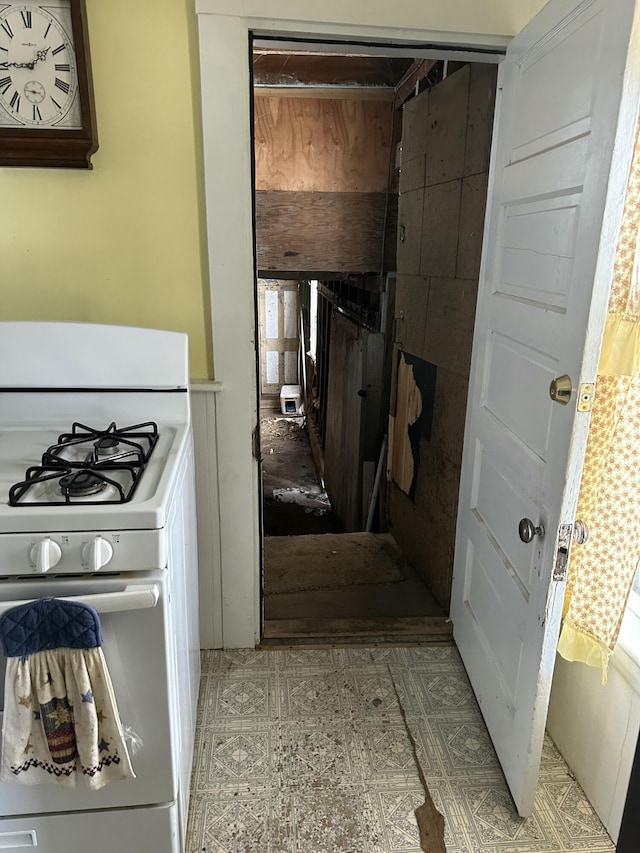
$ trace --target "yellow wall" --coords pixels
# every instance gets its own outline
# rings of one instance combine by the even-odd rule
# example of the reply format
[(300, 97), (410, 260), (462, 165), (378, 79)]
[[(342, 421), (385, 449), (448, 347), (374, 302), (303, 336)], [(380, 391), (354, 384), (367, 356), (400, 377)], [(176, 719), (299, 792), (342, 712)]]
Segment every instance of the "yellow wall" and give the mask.
[(90, 321), (171, 329), (189, 333), (192, 377), (213, 377), (208, 316), (208, 276), (205, 263), (200, 138), (200, 114), (197, 66), (197, 35), (193, 0), (87, 0), (99, 144), (99, 150), (93, 157), (94, 170), (0, 168), (0, 319)]

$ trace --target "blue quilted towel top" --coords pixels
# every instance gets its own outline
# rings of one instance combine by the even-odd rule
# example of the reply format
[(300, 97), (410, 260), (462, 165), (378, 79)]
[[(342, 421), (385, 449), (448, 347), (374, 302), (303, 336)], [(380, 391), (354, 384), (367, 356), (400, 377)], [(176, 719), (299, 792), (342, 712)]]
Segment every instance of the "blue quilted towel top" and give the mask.
[(91, 607), (83, 603), (53, 598), (42, 598), (11, 608), (0, 617), (0, 638), (6, 657), (24, 657), (36, 652), (63, 647), (78, 649), (85, 649), (102, 646), (103, 640), (99, 614)]

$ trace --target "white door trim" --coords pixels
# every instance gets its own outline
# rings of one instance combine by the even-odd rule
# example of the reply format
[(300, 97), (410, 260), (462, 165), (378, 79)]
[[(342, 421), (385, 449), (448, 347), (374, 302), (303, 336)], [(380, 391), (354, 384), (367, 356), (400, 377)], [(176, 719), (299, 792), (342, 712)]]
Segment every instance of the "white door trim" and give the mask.
[[(466, 58), (496, 60), (496, 55), (532, 15), (514, 10), (512, 0), (501, 0), (492, 4), (444, 3), (439, 7), (407, 0), (367, 7), (365, 14), (357, 1), (331, 0), (315, 9), (328, 20), (312, 17), (313, 11), (296, 6), (296, 14), (308, 16), (294, 20), (284, 16), (290, 4), (281, 0), (196, 0), (200, 57), (207, 248), (210, 276), (210, 299), (215, 375), (224, 381), (224, 391), (217, 400), (218, 460), (220, 519), (221, 581), (211, 586), (222, 590), (222, 645), (227, 648), (255, 646), (260, 636), (260, 546), (257, 466), (251, 454), (251, 436), (257, 422), (254, 265), (252, 203), (252, 163), (250, 113), (249, 33), (312, 39), (325, 38), (394, 44), (421, 43), (447, 48), (453, 44), (489, 52), (485, 54), (467, 53)], [(240, 4), (244, 15), (236, 13)]]

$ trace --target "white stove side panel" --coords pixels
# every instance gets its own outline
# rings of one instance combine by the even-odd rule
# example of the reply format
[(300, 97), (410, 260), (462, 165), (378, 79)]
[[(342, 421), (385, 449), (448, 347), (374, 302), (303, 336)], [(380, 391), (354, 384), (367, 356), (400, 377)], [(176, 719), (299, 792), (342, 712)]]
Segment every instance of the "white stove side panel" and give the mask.
[(80, 323), (33, 322), (1, 322), (0, 327), (0, 387), (55, 388), (186, 388), (188, 384), (188, 339), (187, 334), (169, 331), (121, 326)]
[(175, 761), (179, 774), (179, 796), (178, 801), (182, 834), (186, 838), (186, 832), (200, 675), (200, 659), (198, 617), (198, 574), (193, 449), (189, 447), (177, 478), (177, 497), (172, 503), (172, 510), (166, 533), (169, 553), (169, 585), (171, 592), (170, 624), (167, 639), (171, 646), (169, 657), (174, 667), (173, 719), (175, 720), (174, 745), (176, 749)]

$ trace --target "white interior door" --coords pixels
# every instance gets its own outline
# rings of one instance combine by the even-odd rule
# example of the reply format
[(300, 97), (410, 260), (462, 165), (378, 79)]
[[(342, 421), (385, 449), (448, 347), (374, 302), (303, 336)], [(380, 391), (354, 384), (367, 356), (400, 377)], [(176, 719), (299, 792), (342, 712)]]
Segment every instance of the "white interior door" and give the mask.
[[(638, 106), (637, 71), (626, 66), (633, 25), (635, 0), (552, 0), (513, 41), (498, 74), (498, 99), (463, 462), (451, 612), (454, 634), (520, 815), (532, 813), (565, 584), (554, 578), (560, 526), (573, 524), (589, 416), (575, 411), (580, 383), (594, 382)], [(568, 405), (551, 401), (549, 390), (551, 381), (564, 373), (572, 378), (573, 391)], [(519, 538), (519, 522), (526, 517), (543, 529), (528, 545)]]

